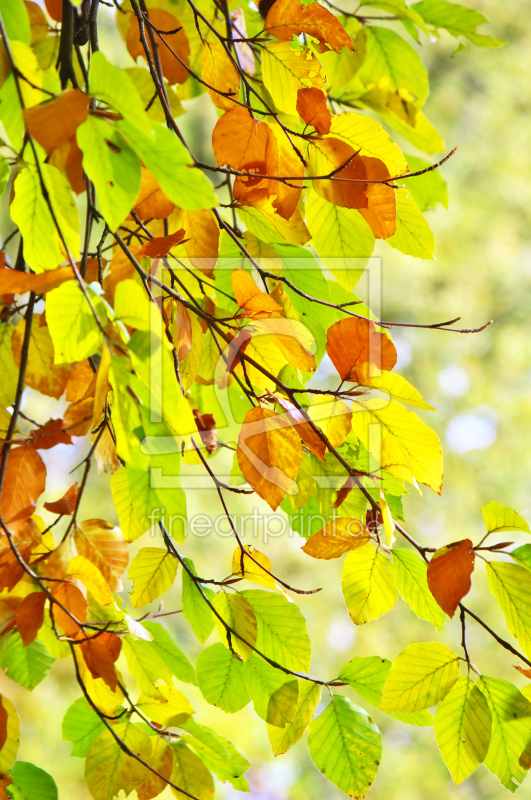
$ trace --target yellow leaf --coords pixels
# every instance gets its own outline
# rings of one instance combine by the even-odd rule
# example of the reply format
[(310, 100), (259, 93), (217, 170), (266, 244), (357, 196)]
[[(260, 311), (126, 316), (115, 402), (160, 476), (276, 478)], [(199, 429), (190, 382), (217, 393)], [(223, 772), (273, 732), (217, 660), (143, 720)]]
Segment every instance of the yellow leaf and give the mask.
[(420, 209), (407, 188), (398, 188), (396, 192), (396, 232), (386, 240), (390, 246), (407, 255), (424, 259), (432, 259), (434, 251), (434, 236)]
[(405, 158), (397, 145), (391, 142), (389, 136), (378, 122), (360, 114), (354, 113), (345, 113), (333, 116), (331, 125), (330, 136), (340, 139), (353, 146), (355, 150), (359, 150), (360, 154), (380, 159), (387, 167), (392, 177), (404, 174), (409, 169)]
[(163, 548), (145, 547), (135, 556), (130, 566), (128, 576), (135, 583), (131, 597), (131, 604), (135, 608), (145, 605), (163, 594), (173, 585), (177, 572), (177, 562), (175, 558), (168, 550)]
[(141, 694), (136, 704), (140, 711), (151, 720), (161, 725), (165, 728), (179, 726), (192, 716), (195, 712), (188, 699), (182, 692), (171, 687), (161, 685), (158, 688), (163, 697), (163, 701), (159, 702), (144, 694)]
[[(93, 741), (86, 759), (85, 768), (85, 779), (89, 790), (95, 800), (107, 800), (115, 796), (122, 790), (128, 795), (137, 786), (148, 778), (151, 772), (137, 760), (122, 749), (114, 737), (112, 731), (106, 729)], [(151, 744), (148, 735), (134, 724), (126, 722), (116, 724), (113, 729), (116, 734), (125, 745), (129, 753), (133, 753), (147, 763), (151, 760)]]
[(414, 387), (402, 376), (383, 369), (379, 375), (371, 376), (367, 364), (365, 369), (358, 369), (358, 382), (362, 385), (373, 388), (386, 393), (396, 400), (421, 409), (434, 411), (436, 409), (429, 405), (422, 397), (419, 391)]
[(358, 520), (345, 517), (340, 517), (331, 521), (321, 530), (311, 536), (301, 549), (306, 553), (314, 558), (321, 559), (330, 559), (337, 558), (352, 550), (356, 549), (369, 542), (370, 534), (366, 527)]
[(342, 584), (345, 601), (351, 618), (355, 624), (360, 625), (380, 617), (393, 607), (398, 597), (398, 593), (391, 574), (391, 562), (381, 551), (370, 544), (366, 544), (350, 553), (345, 560), (342, 573)]
[(290, 41), (281, 41), (268, 44), (262, 51), (262, 67), (264, 84), (270, 93), (278, 110), (297, 117), (297, 94), (299, 89), (315, 87), (321, 89), (325, 83), (325, 77), (321, 74), (322, 68), (320, 63), (308, 48), (293, 49)]
[[(219, 91), (215, 91), (207, 87), (208, 92), (215, 106), (225, 110), (232, 110), (235, 106), (234, 100), (238, 100), (240, 81), (240, 76), (233, 63), (226, 53), (225, 49), (219, 41), (204, 42), (202, 62), (202, 78), (205, 82)], [(231, 93), (233, 100), (223, 95)]]
[(98, 604), (104, 606), (112, 603), (114, 599), (111, 591), (101, 572), (96, 565), (83, 556), (79, 555), (73, 557), (70, 561), (68, 568), (68, 578), (74, 578), (82, 582), (91, 593)]
[(0, 695), (0, 701), (7, 716), (6, 727), (6, 738), (0, 752), (0, 771), (3, 775), (9, 772), (15, 762), (19, 746), (20, 732), (20, 724), (17, 712), (13, 704), (5, 695)]
[[(268, 557), (254, 548), (252, 552), (247, 544), (244, 548), (246, 552), (243, 556), (243, 573), (242, 570), (242, 551), (238, 546), (233, 553), (232, 566), (232, 573), (255, 583), (263, 585), (269, 588), (277, 589), (274, 578), (268, 572), (271, 572), (271, 563)], [(246, 553), (250, 553), (256, 561), (253, 561)], [(267, 572), (260, 568), (259, 564), (269, 571)]]
[(217, 616), (215, 617), (218, 634), (223, 643), (228, 647), (229, 643), (228, 637), (230, 634), (230, 644), (233, 650), (246, 660), (252, 652), (251, 646), (256, 645), (257, 633), (257, 622), (252, 606), (245, 598), (239, 595), (228, 595), (223, 591), (214, 597), (213, 604), (220, 616), (235, 633), (228, 632), (223, 624)]
[(344, 441), (351, 429), (352, 425), (352, 413), (349, 407), (343, 400), (339, 400), (327, 395), (315, 395), (312, 399), (311, 407), (308, 410), (308, 414), (313, 421), (320, 427), (328, 438), (333, 447), (339, 447)]

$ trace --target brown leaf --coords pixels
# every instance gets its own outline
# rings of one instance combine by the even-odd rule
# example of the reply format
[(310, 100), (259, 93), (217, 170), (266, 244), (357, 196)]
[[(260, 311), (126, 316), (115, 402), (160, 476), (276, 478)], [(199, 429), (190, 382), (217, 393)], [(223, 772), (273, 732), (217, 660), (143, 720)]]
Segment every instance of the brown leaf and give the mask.
[[(3, 704), (2, 700), (2, 696), (0, 694), (0, 752), (5, 744), (7, 740), (8, 731), (7, 728), (8, 718), (8, 714)], [(4, 788), (4, 795), (7, 800), (7, 795)]]
[(186, 232), (182, 228), (170, 235), (161, 237), (156, 237), (147, 242), (140, 247), (139, 252), (139, 257), (159, 258), (163, 258), (170, 252), (171, 248), (183, 241)]
[(218, 92), (232, 93), (232, 98), (237, 101), (239, 95), (240, 75), (221, 43), (217, 41), (205, 42), (203, 46), (202, 67), (202, 80), (219, 91), (214, 91), (207, 87), (208, 92), (215, 106), (229, 111), (235, 107), (233, 100)]
[(73, 190), (76, 194), (80, 194), (86, 190), (86, 182), (82, 164), (82, 152), (78, 145), (76, 137), (74, 135), (69, 141), (64, 142), (51, 153), (49, 163), (65, 174)]
[(102, 678), (105, 683), (110, 687), (112, 691), (115, 691), (118, 679), (114, 665), (118, 658), (121, 650), (121, 641), (119, 637), (112, 633), (105, 631), (102, 633), (88, 638), (79, 645), (86, 664), (93, 678)]
[(349, 381), (363, 382), (364, 376), (362, 365), (368, 363), (375, 364), (379, 370), (391, 370), (396, 363), (397, 354), (395, 346), (386, 334), (376, 329), (374, 322), (353, 317), (348, 317), (338, 321), (328, 329), (326, 349), (329, 356), (342, 379)]
[(49, 154), (55, 149), (71, 139), (75, 134), (77, 129), (88, 117), (89, 96), (76, 89), (69, 89), (53, 99), (34, 107), (24, 110), (23, 114), (26, 127), (30, 133)]
[(167, 218), (175, 209), (175, 205), (166, 195), (161, 189), (158, 182), (152, 173), (142, 166), (141, 188), (133, 210), (140, 220), (163, 219)]
[[(44, 320), (44, 315), (35, 315), (32, 323), (25, 379), (26, 385), (45, 395), (59, 399), (63, 393), (72, 370), (72, 364), (55, 364), (53, 343), (47, 326), (41, 324)], [(12, 350), (15, 361), (19, 367), (25, 330), (25, 320), (21, 319), (16, 326), (12, 338)]]
[(427, 580), (429, 588), (437, 603), (448, 616), (453, 617), (461, 600), (469, 591), (471, 587), (471, 575), (474, 569), (475, 555), (472, 540), (466, 539), (459, 542), (448, 545), (435, 553), (428, 565), (427, 574)]
[(76, 481), (59, 500), (51, 502), (44, 502), (44, 508), (51, 513), (62, 515), (72, 515), (76, 506), (78, 495), (79, 494), (77, 490), (78, 483)]
[[(178, 19), (167, 11), (161, 8), (149, 8), (149, 18), (154, 27), (164, 32), (177, 31), (173, 33), (164, 33), (164, 40), (185, 65), (189, 66), (190, 47), (187, 36)], [(175, 57), (162, 40), (160, 34), (154, 33), (163, 74), (170, 84), (183, 83), (188, 77), (188, 70)], [(140, 39), (139, 25), (135, 15), (131, 13), (131, 19), (126, 39), (126, 45), (130, 54), (135, 61), (140, 56), (145, 57), (144, 47)], [(151, 42), (146, 29), (146, 36), (150, 52), (152, 52)]]
[(236, 105), (233, 110), (225, 113), (217, 120), (212, 136), (212, 142), (214, 153), (218, 166), (227, 165), (235, 169), (243, 171), (251, 171), (266, 174), (266, 150), (272, 132), (268, 125), (253, 118), (247, 109)]
[(17, 628), (21, 636), (24, 647), (28, 646), (36, 637), (44, 621), (44, 608), (46, 600), (46, 593), (39, 591), (27, 595), (17, 607), (15, 620)]
[(33, 447), (38, 450), (47, 450), (52, 448), (59, 444), (72, 444), (71, 437), (68, 432), (63, 431), (64, 424), (62, 419), (50, 420), (40, 427), (30, 431), (30, 435), (33, 440)]
[(192, 324), (188, 310), (177, 300), (177, 310), (175, 322), (172, 328), (172, 334), (174, 339), (174, 343), (177, 348), (178, 360), (181, 361), (186, 358), (190, 351), (192, 346)]
[(62, 22), (62, 0), (45, 0), (45, 5), (48, 12), (52, 19), (58, 22)]
[(257, 406), (247, 412), (238, 438), (237, 453), (238, 463), (244, 477), (257, 493), (261, 497), (275, 510), (283, 499), (298, 473), (302, 460), (302, 447), (300, 439), (286, 415), (276, 413), (271, 410)]
[(333, 505), (333, 508), (337, 508), (340, 507), (356, 484), (355, 483), (353, 477), (349, 475), (342, 487), (338, 490), (336, 499)]
[(69, 378), (66, 387), (66, 400), (70, 403), (76, 403), (85, 398), (88, 389), (95, 376), (95, 374), (90, 365), (88, 359), (79, 362), (75, 365), (74, 369)]
[(208, 277), (213, 277), (213, 270), (217, 261), (219, 248), (220, 230), (212, 212), (208, 209), (194, 211), (183, 211), (183, 225), (186, 235), (184, 242), (184, 247), (194, 267), (204, 272)]
[(36, 502), (45, 489), (46, 477), (46, 468), (40, 456), (30, 443), (19, 447), (12, 448), (9, 453), (4, 482), (0, 499), (1, 514), (5, 523), (9, 526), (21, 527), (24, 522), (34, 513)]
[(204, 446), (209, 454), (215, 453), (218, 448), (216, 421), (213, 414), (201, 414), (198, 409), (194, 409), (193, 412), (197, 428), (200, 434), (200, 437)]
[(233, 288), (238, 305), (242, 308), (250, 315), (255, 315), (268, 314), (282, 311), (282, 307), (269, 295), (260, 290), (250, 275), (244, 269), (237, 269), (232, 272), (231, 279)]
[(514, 665), (515, 670), (516, 669), (523, 675), (529, 679), (531, 679), (531, 669), (528, 669), (524, 668), (520, 665)]
[(310, 556), (317, 559), (331, 559), (336, 558), (367, 543), (370, 539), (370, 533), (359, 520), (345, 517), (340, 517), (331, 521), (322, 529), (310, 537), (306, 543), (301, 549)]
[(116, 446), (112, 437), (108, 426), (105, 426), (94, 451), (94, 455), (96, 459), (98, 474), (106, 473), (108, 472), (112, 474), (120, 468), (121, 464), (116, 451)]
[(63, 421), (64, 428), (68, 428), (69, 435), (79, 437), (87, 434), (91, 429), (94, 404), (94, 398), (90, 397), (77, 403), (73, 403), (68, 406), (64, 414)]
[(101, 519), (90, 519), (78, 524), (74, 533), (74, 540), (77, 548), (78, 554), (83, 556), (93, 563), (100, 571), (113, 592), (122, 590), (122, 583), (121, 578), (128, 564), (128, 547), (120, 529)]
[(297, 112), (307, 124), (313, 126), (319, 134), (324, 135), (329, 133), (331, 125), (331, 115), (326, 103), (326, 96), (323, 91), (315, 87), (299, 89), (297, 93)]
[[(82, 623), (86, 622), (88, 611), (88, 606), (87, 601), (79, 588), (72, 583), (66, 581), (62, 583), (55, 583), (52, 589), (53, 598), (74, 616), (78, 623)], [(51, 607), (55, 623), (68, 635), (75, 638), (80, 634), (81, 630), (79, 626), (57, 603), (53, 603)]]
[(297, 0), (276, 0), (268, 14), (264, 26), (266, 30), (278, 39), (284, 41), (292, 41), (293, 35), (298, 36), (303, 32), (321, 41), (320, 52), (327, 52), (329, 46), (338, 53), (345, 46), (353, 51), (353, 45), (351, 39), (337, 18), (329, 11), (317, 2), (305, 5)]
[(279, 404), (286, 413), (296, 431), (312, 453), (317, 456), (320, 460), (325, 461), (326, 446), (304, 417), (301, 411), (288, 400), (278, 395), (274, 395)]
[(173, 766), (173, 753), (166, 741), (162, 738), (155, 736), (150, 738), (152, 750), (150, 761), (151, 766), (155, 769), (157, 774), (149, 772), (141, 784), (135, 786), (136, 793), (139, 800), (149, 800), (156, 797), (163, 792), (167, 785), (167, 782), (171, 777)]
[(70, 266), (46, 271), (40, 274), (34, 274), (26, 273), (4, 267), (0, 268), (0, 296), (6, 293), (17, 294), (21, 294), (29, 291), (33, 291), (37, 294), (42, 294), (60, 286), (63, 282), (74, 278), (74, 271)]

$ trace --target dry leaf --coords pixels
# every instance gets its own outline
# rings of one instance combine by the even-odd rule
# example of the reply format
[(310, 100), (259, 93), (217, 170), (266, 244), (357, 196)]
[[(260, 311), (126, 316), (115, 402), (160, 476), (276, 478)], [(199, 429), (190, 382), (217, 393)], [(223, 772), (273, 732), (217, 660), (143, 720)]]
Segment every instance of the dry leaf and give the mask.
[(319, 3), (315, 2), (308, 5), (302, 3), (297, 0), (276, 0), (270, 10), (265, 21), (265, 29), (279, 40), (290, 41), (296, 36), (304, 33), (321, 41), (320, 52), (327, 52), (329, 46), (338, 53), (346, 46), (352, 51), (354, 49), (351, 39), (337, 18)]
[[(173, 31), (169, 33), (164, 33), (164, 40), (185, 65), (181, 64), (163, 42), (160, 35), (154, 31), (155, 40), (157, 45), (163, 76), (168, 80), (169, 84), (182, 83), (187, 79), (189, 74), (186, 68), (189, 64), (190, 46), (185, 32), (180, 22), (174, 15), (163, 9), (150, 7), (148, 12), (150, 21), (156, 29), (166, 32)], [(135, 61), (140, 56), (145, 57), (144, 47), (140, 39), (139, 25), (135, 15), (131, 13), (131, 18), (126, 40), (126, 45), (130, 54)], [(146, 36), (149, 49), (152, 54), (152, 47), (150, 39), (146, 31)]]
[(427, 574), (427, 580), (429, 588), (436, 601), (445, 613), (453, 617), (461, 600), (469, 591), (471, 587), (471, 575), (474, 569), (475, 553), (472, 548), (473, 544), (471, 540), (466, 539), (459, 542), (450, 544), (435, 553), (428, 565)]
[(51, 502), (44, 502), (44, 508), (51, 513), (62, 515), (72, 515), (76, 506), (78, 495), (79, 494), (77, 490), (78, 483), (76, 481), (59, 500)]
[(185, 235), (184, 229), (180, 229), (176, 232), (167, 236), (153, 238), (148, 242), (142, 245), (139, 250), (139, 257), (162, 258), (166, 256), (174, 246), (182, 242)]
[(44, 608), (46, 600), (46, 593), (39, 591), (30, 594), (21, 601), (16, 610), (16, 625), (22, 639), (24, 647), (28, 646), (36, 637), (44, 621)]

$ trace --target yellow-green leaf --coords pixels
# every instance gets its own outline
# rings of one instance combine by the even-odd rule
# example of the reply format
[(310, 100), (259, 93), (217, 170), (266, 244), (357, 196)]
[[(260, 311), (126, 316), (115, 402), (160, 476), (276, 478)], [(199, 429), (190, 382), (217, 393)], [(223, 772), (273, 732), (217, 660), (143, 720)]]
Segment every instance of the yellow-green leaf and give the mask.
[(134, 581), (133, 591), (131, 595), (131, 604), (135, 608), (148, 604), (165, 593), (173, 585), (177, 572), (177, 560), (168, 550), (163, 548), (145, 547), (140, 550), (133, 560), (129, 569), (128, 577)]
[(504, 614), (509, 633), (517, 638), (525, 653), (531, 656), (531, 572), (519, 565), (498, 561), (493, 561), (487, 564), (487, 574), (489, 589), (497, 600)]
[(298, 680), (298, 696), (293, 721), (282, 728), (268, 724), (267, 727), (269, 739), (275, 756), (279, 756), (286, 752), (298, 741), (302, 738), (313, 716), (321, 698), (321, 686), (304, 680)]
[(370, 544), (366, 544), (349, 553), (344, 562), (342, 574), (342, 585), (345, 602), (351, 618), (355, 624), (360, 625), (380, 617), (393, 607), (398, 596), (398, 592), (394, 583), (391, 572), (391, 562), (382, 552)]
[(394, 661), (384, 686), (381, 706), (383, 710), (411, 712), (423, 710), (433, 705), (446, 696), (459, 677), (459, 657), (443, 644), (434, 642), (410, 644)]
[(417, 258), (428, 259), (433, 258), (434, 246), (434, 236), (413, 197), (407, 188), (398, 188), (396, 192), (396, 205), (397, 209), (396, 224), (396, 232), (386, 240), (389, 245), (403, 253)]
[(492, 501), (481, 508), (488, 533), (515, 530), (531, 533), (530, 527), (524, 518), (512, 509), (504, 506), (494, 501)]

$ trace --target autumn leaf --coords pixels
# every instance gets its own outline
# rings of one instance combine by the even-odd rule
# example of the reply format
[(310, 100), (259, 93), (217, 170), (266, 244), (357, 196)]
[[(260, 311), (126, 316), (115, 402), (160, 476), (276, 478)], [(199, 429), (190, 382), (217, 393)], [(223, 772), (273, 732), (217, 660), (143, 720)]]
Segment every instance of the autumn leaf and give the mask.
[(251, 550), (250, 546), (245, 545), (242, 550), (239, 546), (234, 550), (232, 561), (232, 574), (246, 579), (250, 581), (273, 589), (277, 588), (275, 581), (271, 574), (271, 563), (268, 557), (254, 548)]
[(78, 524), (74, 533), (74, 538), (79, 555), (83, 556), (93, 563), (100, 571), (108, 584), (111, 591), (121, 591), (122, 587), (121, 578), (128, 564), (128, 547), (121, 531), (104, 520), (96, 519), (89, 519)]
[(322, 440), (312, 427), (310, 423), (296, 406), (288, 400), (278, 395), (273, 395), (281, 407), (286, 413), (292, 424), (304, 443), (311, 451), (315, 455), (321, 460), (325, 461), (326, 446)]
[[(135, 203), (133, 210), (140, 220), (164, 219), (171, 215), (175, 208), (175, 204), (171, 202), (161, 188), (158, 182), (152, 173), (144, 167), (142, 167), (141, 176), (141, 184), (140, 191)], [(123, 255), (122, 251), (118, 251)]]
[(21, 603), (17, 606), (15, 620), (17, 628), (21, 636), (24, 647), (26, 647), (34, 641), (44, 621), (44, 606), (47, 598), (45, 592), (40, 591), (33, 592), (23, 599)]
[(63, 496), (59, 500), (51, 502), (44, 502), (44, 508), (52, 513), (64, 515), (71, 515), (75, 509), (78, 497), (78, 490), (77, 492), (78, 483), (76, 482), (69, 487), (69, 488)]
[(316, 559), (331, 559), (336, 558), (367, 543), (370, 538), (369, 532), (359, 520), (345, 517), (340, 517), (331, 521), (322, 529), (309, 538), (305, 545), (301, 549), (307, 554)]
[(72, 268), (68, 266), (45, 272), (37, 275), (3, 267), (0, 270), (0, 296), (7, 293), (16, 294), (22, 294), (28, 291), (32, 291), (38, 294), (43, 294), (61, 285), (64, 281), (74, 279), (74, 272)]
[(35, 138), (48, 154), (68, 141), (75, 135), (76, 129), (88, 118), (89, 96), (76, 89), (69, 89), (52, 100), (24, 111), (24, 122), (30, 134)]
[(220, 231), (219, 227), (211, 211), (207, 209), (195, 211), (184, 211), (182, 222), (186, 237), (183, 241), (185, 250), (193, 266), (211, 277), (218, 258)]
[(118, 679), (114, 665), (120, 654), (122, 644), (120, 638), (107, 630), (101, 633), (97, 634), (91, 634), (85, 639), (81, 638), (79, 646), (85, 662), (93, 678), (101, 678), (109, 686), (112, 691), (115, 691)]
[(265, 23), (266, 30), (280, 40), (291, 41), (293, 37), (304, 33), (319, 40), (321, 44), (320, 51), (324, 52), (328, 50), (327, 45), (338, 53), (344, 46), (353, 51), (353, 45), (351, 39), (339, 21), (333, 14), (318, 3), (304, 4), (296, 0), (278, 0), (273, 5), (267, 16)]
[[(70, 403), (76, 403), (84, 399), (88, 392), (93, 381), (95, 386), (95, 374), (88, 360), (86, 359), (76, 364), (73, 371), (70, 375), (66, 387), (66, 400)], [(93, 392), (87, 396), (93, 396)]]
[(315, 87), (307, 88), (302, 87), (297, 91), (297, 103), (296, 107), (299, 115), (307, 124), (315, 129), (319, 134), (324, 135), (329, 133), (331, 124), (331, 115), (326, 103), (326, 97), (323, 91)]
[(197, 428), (199, 432), (201, 440), (206, 449), (209, 454), (215, 453), (218, 447), (216, 424), (216, 420), (213, 414), (200, 414), (198, 410), (194, 409), (193, 411)]
[(215, 106), (229, 111), (235, 107), (234, 100), (238, 100), (238, 92), (240, 84), (240, 75), (222, 44), (217, 40), (210, 42), (205, 42), (202, 59), (202, 80), (208, 85), (207, 90)]
[(64, 424), (62, 419), (50, 420), (46, 423), (38, 428), (31, 430), (30, 435), (34, 448), (38, 450), (50, 450), (58, 444), (72, 444), (71, 436), (64, 429)]
[(471, 590), (471, 575), (474, 569), (475, 554), (472, 548), (472, 540), (466, 539), (442, 548), (433, 555), (428, 565), (427, 578), (429, 588), (438, 604), (448, 616), (453, 617), (458, 606), (463, 597)]
[(24, 523), (34, 512), (36, 503), (40, 496), (44, 492), (46, 479), (46, 468), (41, 458), (31, 444), (11, 448), (8, 456), (4, 482), (2, 488), (0, 503), (1, 513), (4, 521), (8, 526), (16, 529), (22, 527)]
[(237, 450), (238, 462), (243, 475), (256, 492), (275, 510), (283, 499), (297, 475), (302, 459), (302, 447), (300, 439), (285, 415), (278, 414), (269, 409), (257, 406), (246, 413), (239, 437)]
[(282, 311), (281, 306), (268, 294), (260, 290), (250, 275), (244, 270), (238, 270), (233, 271), (231, 278), (233, 290), (238, 304), (243, 309), (251, 316), (259, 316), (262, 314), (269, 314)]
[(78, 636), (81, 630), (78, 623), (82, 624), (86, 622), (88, 611), (88, 604), (80, 589), (71, 582), (65, 581), (56, 584), (52, 589), (53, 596), (56, 602), (52, 604), (52, 611), (56, 624), (65, 631), (66, 634), (74, 638)]
[(396, 348), (388, 336), (384, 333), (377, 330), (373, 321), (352, 317), (348, 317), (339, 321), (330, 327), (327, 334), (327, 352), (342, 380), (363, 382), (365, 372), (361, 369), (364, 364), (374, 364), (378, 370), (391, 370), (396, 363)]
[[(47, 325), (40, 325), (41, 315), (35, 315), (31, 329), (30, 341), (28, 355), (28, 363), (26, 368), (25, 379), (27, 385), (43, 394), (59, 399), (64, 391), (72, 369), (71, 364), (54, 364), (54, 347)], [(19, 366), (25, 329), (25, 320), (21, 319), (13, 331), (12, 347), (15, 361)]]
[(174, 246), (182, 242), (185, 235), (184, 229), (180, 229), (170, 236), (156, 237), (141, 246), (139, 250), (139, 255), (142, 257), (157, 258), (162, 258), (166, 256)]
[[(149, 10), (149, 19), (153, 26), (154, 35), (163, 74), (170, 84), (183, 83), (188, 76), (187, 68), (189, 64), (190, 46), (185, 32), (180, 22), (173, 14), (162, 8), (151, 8)], [(145, 57), (145, 52), (140, 37), (139, 25), (135, 14), (131, 13), (129, 27), (126, 39), (126, 45), (130, 55), (135, 61), (140, 56)], [(152, 53), (151, 37), (147, 34), (147, 41), (150, 52)], [(164, 31), (164, 42), (160, 35), (157, 31)], [(175, 58), (174, 52), (179, 58)], [(164, 43), (165, 41), (171, 50)]]

